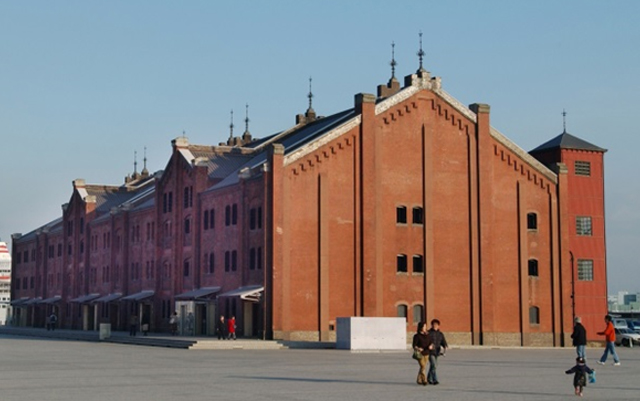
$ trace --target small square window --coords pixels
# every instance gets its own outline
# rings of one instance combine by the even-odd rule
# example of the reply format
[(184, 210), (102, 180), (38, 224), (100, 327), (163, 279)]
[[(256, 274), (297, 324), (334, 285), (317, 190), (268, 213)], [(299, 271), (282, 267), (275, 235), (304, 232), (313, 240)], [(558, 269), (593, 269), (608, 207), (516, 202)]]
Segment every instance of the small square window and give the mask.
[(586, 161), (575, 161), (574, 163), (575, 175), (588, 176), (592, 175), (591, 174), (591, 166), (590, 162)]
[(592, 218), (587, 216), (576, 216), (576, 231), (577, 235), (582, 236), (592, 236)]
[(593, 266), (594, 268), (593, 260), (577, 260), (577, 269), (578, 281), (593, 281), (594, 277)]

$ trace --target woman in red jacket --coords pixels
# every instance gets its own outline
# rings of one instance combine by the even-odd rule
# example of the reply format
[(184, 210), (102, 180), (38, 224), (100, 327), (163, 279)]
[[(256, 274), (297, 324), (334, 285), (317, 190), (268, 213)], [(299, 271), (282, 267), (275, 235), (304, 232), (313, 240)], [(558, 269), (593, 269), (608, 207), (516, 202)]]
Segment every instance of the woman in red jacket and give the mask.
[(597, 333), (600, 335), (605, 335), (606, 343), (605, 349), (603, 354), (598, 363), (604, 365), (608, 357), (608, 353), (612, 354), (614, 361), (614, 366), (619, 366), (620, 362), (617, 354), (615, 350), (615, 331), (614, 327), (612, 323), (612, 319), (610, 315), (606, 315), (605, 318), (606, 329), (602, 332)]
[(235, 316), (232, 316), (228, 321), (228, 337), (229, 339), (233, 338), (233, 340), (236, 340), (236, 327)]

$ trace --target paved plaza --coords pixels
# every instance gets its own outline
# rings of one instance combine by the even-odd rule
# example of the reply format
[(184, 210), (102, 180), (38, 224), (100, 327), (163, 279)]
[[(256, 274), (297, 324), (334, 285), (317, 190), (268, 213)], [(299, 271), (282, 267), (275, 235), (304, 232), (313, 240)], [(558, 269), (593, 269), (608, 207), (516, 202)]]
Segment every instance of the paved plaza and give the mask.
[[(415, 384), (417, 365), (408, 352), (398, 353), (352, 353), (347, 351), (287, 349), (279, 350), (211, 350), (199, 351), (0, 335), (0, 401), (65, 400), (63, 401), (112, 400), (170, 401), (183, 400), (425, 400), (559, 400), (574, 399), (571, 376), (563, 374), (574, 362), (574, 349), (451, 349), (441, 361), (439, 369), (440, 385), (423, 387)], [(602, 400), (640, 400), (640, 348), (618, 348), (623, 366), (600, 366), (594, 362), (600, 355), (601, 349), (588, 349), (589, 365), (597, 369), (597, 383), (586, 388), (584, 398)]]

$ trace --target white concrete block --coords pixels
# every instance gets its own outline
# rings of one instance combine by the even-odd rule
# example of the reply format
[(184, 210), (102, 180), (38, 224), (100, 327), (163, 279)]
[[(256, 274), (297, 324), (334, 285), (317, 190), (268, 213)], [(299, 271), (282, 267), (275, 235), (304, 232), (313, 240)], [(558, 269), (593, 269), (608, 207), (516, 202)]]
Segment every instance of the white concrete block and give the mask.
[(362, 350), (406, 350), (407, 346), (406, 321), (403, 317), (396, 318), (384, 317), (346, 317), (342, 318), (337, 318), (337, 336), (336, 349)]

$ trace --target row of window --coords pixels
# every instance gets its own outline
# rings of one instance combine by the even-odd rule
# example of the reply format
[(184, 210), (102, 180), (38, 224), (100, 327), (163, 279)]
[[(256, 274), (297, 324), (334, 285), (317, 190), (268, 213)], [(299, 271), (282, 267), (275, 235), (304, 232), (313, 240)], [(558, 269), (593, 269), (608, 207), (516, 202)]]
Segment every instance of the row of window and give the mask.
[[(424, 211), (422, 207), (413, 207), (412, 212), (412, 224), (424, 224)], [(399, 224), (407, 224), (407, 207), (402, 205), (396, 207), (396, 222)]]
[[(422, 321), (425, 321), (424, 316), (424, 307), (421, 305), (413, 305), (413, 323), (416, 324)], [(530, 324), (535, 325), (540, 324), (540, 318), (539, 309), (536, 305), (529, 308), (529, 320)], [(404, 304), (397, 305), (397, 316), (405, 318), (408, 322), (408, 306)]]
[[(413, 273), (424, 273), (424, 259), (422, 255), (413, 255), (412, 260)], [(397, 254), (397, 273), (408, 273), (408, 264), (407, 255), (403, 254)]]

